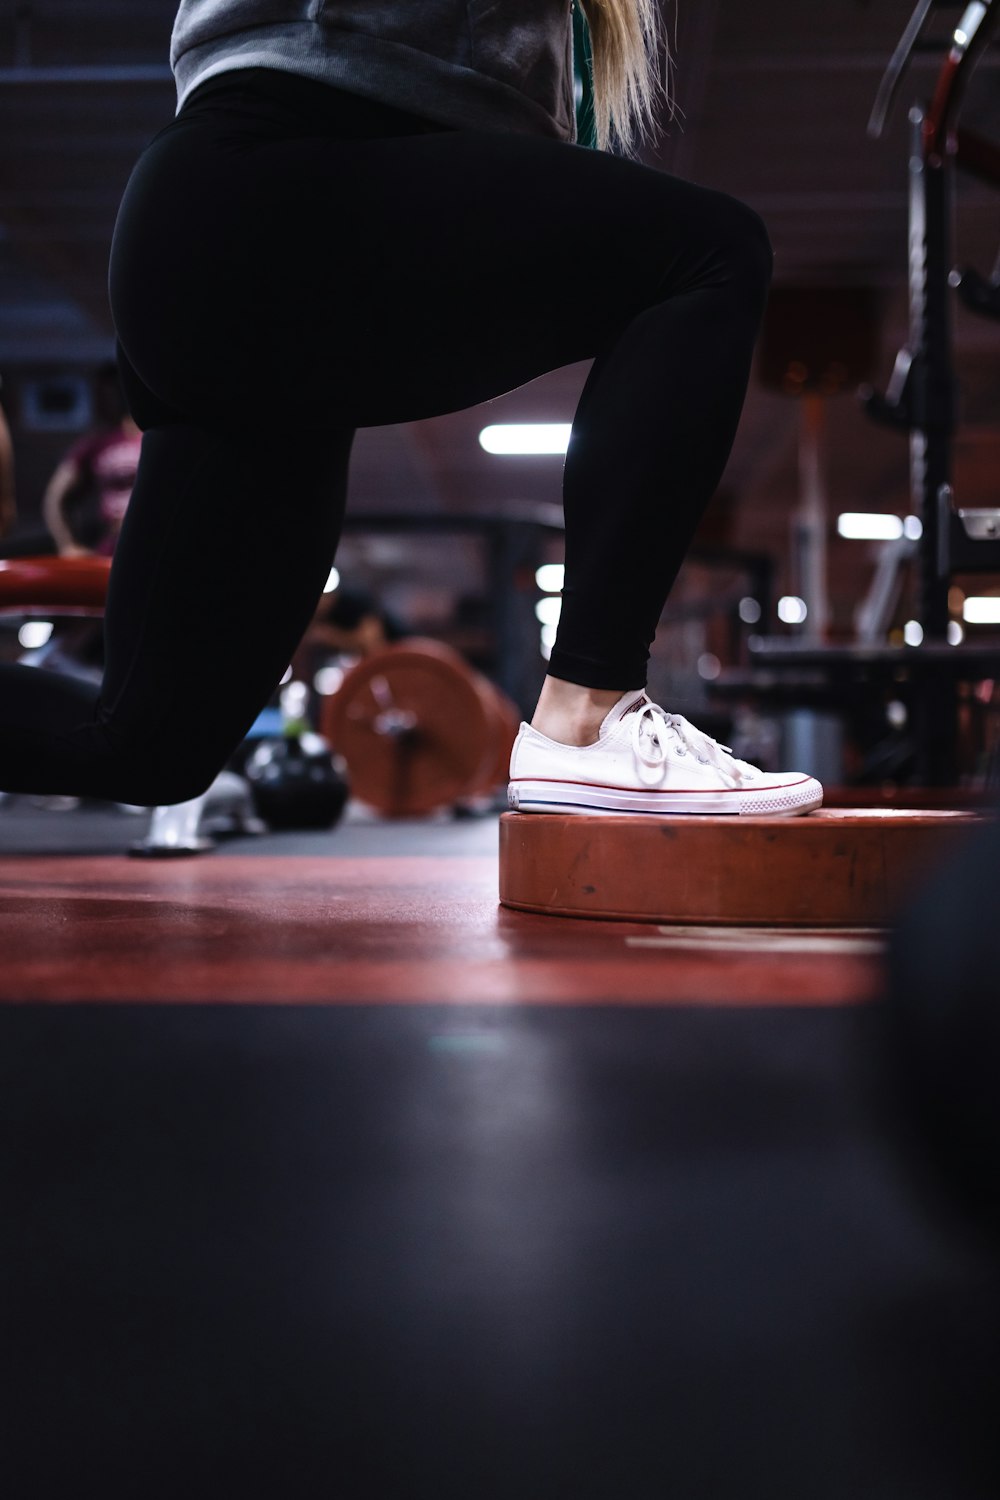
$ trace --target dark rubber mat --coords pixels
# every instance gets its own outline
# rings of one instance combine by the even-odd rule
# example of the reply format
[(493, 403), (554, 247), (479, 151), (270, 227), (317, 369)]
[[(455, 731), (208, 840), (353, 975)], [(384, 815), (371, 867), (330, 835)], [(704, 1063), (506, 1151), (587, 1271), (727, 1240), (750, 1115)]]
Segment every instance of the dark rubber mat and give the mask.
[(910, 1192), (861, 1092), (875, 1008), (749, 1010), (506, 1006), (173, 1007), (123, 1004), (0, 1007), (0, 1163), (4, 1301), (4, 1495), (15, 1500), (81, 1495), (333, 1497), (344, 1500), (910, 1500), (986, 1500), (995, 1424), (996, 1270)]

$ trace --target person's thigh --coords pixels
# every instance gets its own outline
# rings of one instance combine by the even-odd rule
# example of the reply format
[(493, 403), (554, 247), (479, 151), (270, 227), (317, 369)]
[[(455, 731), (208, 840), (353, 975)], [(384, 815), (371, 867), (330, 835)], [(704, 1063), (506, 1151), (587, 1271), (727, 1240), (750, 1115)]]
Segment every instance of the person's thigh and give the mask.
[(143, 158), (128, 190), (117, 230), (112, 266), (112, 303), (124, 351), (150, 390), (189, 418), (224, 417), (240, 423), (268, 410), (282, 420), (321, 421), (325, 413), (352, 427), (406, 421), (476, 404), (558, 366), (598, 355), (642, 307), (723, 273), (734, 234), (754, 231), (751, 212), (731, 199), (648, 168), (576, 147), (529, 137), (459, 131), (362, 141), (248, 131), (216, 114), (169, 129)]

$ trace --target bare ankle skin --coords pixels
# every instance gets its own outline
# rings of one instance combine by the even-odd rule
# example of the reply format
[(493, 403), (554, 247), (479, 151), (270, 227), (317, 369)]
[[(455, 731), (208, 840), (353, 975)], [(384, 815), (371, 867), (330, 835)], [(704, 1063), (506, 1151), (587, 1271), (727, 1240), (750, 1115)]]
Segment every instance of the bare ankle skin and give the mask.
[(547, 676), (543, 684), (531, 726), (547, 737), (559, 743), (580, 747), (594, 743), (597, 739), (600, 726), (609, 711), (627, 689), (600, 690), (588, 688)]

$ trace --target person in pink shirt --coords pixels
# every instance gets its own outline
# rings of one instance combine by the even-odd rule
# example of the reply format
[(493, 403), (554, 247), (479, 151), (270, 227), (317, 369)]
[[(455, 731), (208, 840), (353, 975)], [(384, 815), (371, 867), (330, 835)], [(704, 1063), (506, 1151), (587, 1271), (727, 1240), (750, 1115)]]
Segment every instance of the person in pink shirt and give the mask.
[[(112, 556), (136, 478), (141, 444), (141, 432), (130, 416), (125, 416), (115, 428), (91, 434), (78, 441), (59, 464), (47, 486), (43, 500), (43, 514), (61, 556), (89, 555)], [(96, 539), (89, 546), (83, 545), (75, 533), (68, 516), (69, 505), (83, 487), (96, 492), (98, 527)]]

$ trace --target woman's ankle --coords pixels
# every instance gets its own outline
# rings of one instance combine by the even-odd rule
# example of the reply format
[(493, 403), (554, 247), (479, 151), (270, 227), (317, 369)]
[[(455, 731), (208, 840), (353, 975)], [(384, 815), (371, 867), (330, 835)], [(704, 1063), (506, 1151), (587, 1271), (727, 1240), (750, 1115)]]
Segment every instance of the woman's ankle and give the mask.
[(536, 709), (531, 721), (531, 726), (546, 737), (559, 743), (580, 747), (593, 743), (597, 740), (600, 727), (610, 710), (628, 689), (592, 689), (547, 676), (544, 681)]

